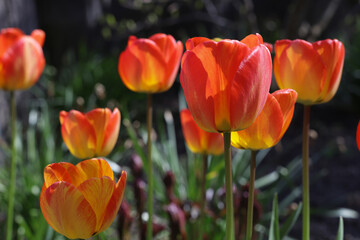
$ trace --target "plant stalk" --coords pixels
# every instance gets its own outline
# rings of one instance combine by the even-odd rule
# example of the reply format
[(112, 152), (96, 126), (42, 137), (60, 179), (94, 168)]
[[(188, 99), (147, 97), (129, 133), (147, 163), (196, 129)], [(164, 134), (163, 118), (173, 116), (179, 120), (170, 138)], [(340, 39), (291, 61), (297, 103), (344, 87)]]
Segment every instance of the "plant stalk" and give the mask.
[(13, 229), (14, 209), (15, 190), (16, 180), (16, 150), (15, 146), (16, 132), (16, 108), (15, 95), (14, 91), (10, 91), (10, 107), (11, 117), (10, 121), (11, 127), (11, 154), (10, 177), (9, 194), (8, 203), (8, 207), (6, 229), (6, 240), (11, 240), (12, 238)]
[(251, 156), (250, 171), (249, 190), (248, 204), (247, 211), (247, 215), (246, 234), (246, 240), (250, 240), (252, 239), (253, 227), (253, 215), (254, 195), (254, 186), (256, 170), (256, 159), (257, 151), (251, 151)]
[(199, 232), (199, 239), (201, 240), (203, 239), (203, 235), (205, 223), (206, 216), (205, 212), (206, 204), (206, 183), (207, 165), (208, 155), (204, 153), (203, 155), (202, 153), (202, 164), (201, 183), (201, 193), (200, 206), (201, 210)]
[(153, 113), (152, 94), (148, 94), (147, 97), (147, 130), (148, 138), (147, 143), (148, 165), (148, 215), (148, 219), (146, 237), (147, 240), (152, 240), (153, 232), (152, 225), (153, 207), (153, 171), (152, 154), (151, 156), (152, 150), (152, 140), (151, 136), (152, 128), (152, 115)]
[(303, 230), (302, 239), (305, 240), (309, 240), (310, 238), (310, 206), (309, 199), (310, 201), (309, 190), (309, 133), (310, 111), (310, 106), (306, 105), (304, 107), (303, 130), (303, 134), (302, 161), (303, 193)]
[(232, 174), (231, 153), (231, 134), (232, 133), (228, 132), (227, 133), (223, 133), (224, 141), (224, 147), (225, 169), (225, 174), (226, 196), (226, 240), (234, 240), (234, 217), (233, 200), (232, 179)]

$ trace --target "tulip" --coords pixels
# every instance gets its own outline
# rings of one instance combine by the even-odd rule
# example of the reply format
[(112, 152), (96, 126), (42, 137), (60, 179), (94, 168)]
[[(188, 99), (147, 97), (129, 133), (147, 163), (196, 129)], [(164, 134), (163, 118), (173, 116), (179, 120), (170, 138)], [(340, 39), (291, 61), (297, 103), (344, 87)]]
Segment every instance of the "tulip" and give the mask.
[(135, 92), (150, 93), (155, 93), (167, 91), (174, 83), (180, 63), (180, 59), (183, 51), (183, 47), (181, 42), (176, 40), (170, 35), (159, 33), (151, 36), (150, 38), (146, 39), (141, 38), (139, 39), (134, 36), (129, 36), (128, 45), (125, 51), (120, 54), (118, 67), (119, 73), (122, 80), (126, 87)]
[(231, 144), (235, 147), (243, 149), (248, 149), (252, 150), (251, 158), (250, 171), (249, 198), (247, 212), (247, 228), (246, 239), (252, 239), (253, 227), (253, 215), (254, 193), (255, 170), (256, 166), (256, 155), (258, 150), (269, 148), (277, 144), (284, 134), (290, 124), (294, 111), (294, 107), (297, 97), (297, 93), (291, 89), (286, 89), (280, 90), (268, 95), (267, 100), (263, 109), (253, 124), (249, 127), (241, 131), (231, 133)]
[(45, 61), (42, 48), (46, 34), (41, 30), (38, 29), (33, 31), (30, 36), (25, 35), (20, 29), (13, 28), (2, 29), (0, 33), (0, 88), (11, 91), (13, 90), (26, 89), (34, 85), (38, 80), (45, 66)]
[(71, 239), (86, 239), (105, 231), (112, 223), (120, 207), (124, 192), (127, 177), (127, 173), (123, 171), (120, 178), (116, 184), (113, 173), (108, 163), (103, 159), (90, 159), (80, 162), (75, 166), (66, 162), (54, 163), (45, 167), (44, 174), (44, 183), (41, 191), (40, 200), (40, 204), (41, 210), (48, 224), (56, 231)]
[(115, 146), (119, 133), (121, 117), (118, 109), (116, 107), (111, 113), (111, 110), (107, 108), (101, 109), (100, 107), (85, 114), (75, 110), (69, 111), (71, 112), (61, 111), (59, 116), (61, 125), (61, 130), (63, 139), (70, 152), (76, 157), (82, 159), (101, 156), (103, 157), (109, 154)]
[(290, 88), (298, 92), (298, 102), (306, 105), (310, 105), (328, 102), (333, 98), (339, 86), (343, 67), (345, 51), (343, 45), (340, 41), (327, 39), (328, 40), (319, 41), (312, 43), (302, 40), (282, 40), (276, 41), (275, 46), (274, 72), (277, 83), (281, 89)]
[(195, 121), (203, 130), (211, 132), (223, 132), (238, 131), (246, 128), (252, 124), (264, 106), (271, 83), (272, 67), (271, 56), (268, 50), (264, 44), (261, 35), (250, 35), (241, 41), (231, 40), (222, 40), (218, 42), (205, 38), (193, 38), (188, 40), (186, 44), (187, 49), (182, 58), (180, 79), (189, 109)]
[(209, 132), (222, 132), (224, 140), (225, 175), (226, 195), (226, 240), (230, 240), (234, 239), (234, 226), (232, 184), (231, 156), (230, 141), (231, 137), (230, 132), (245, 129), (251, 125), (261, 111), (265, 103), (270, 86), (272, 73), (272, 64), (270, 52), (264, 44), (261, 36), (257, 34), (255, 35), (250, 35), (240, 41), (232, 40), (224, 40), (216, 41), (201, 37), (189, 39), (186, 43), (187, 50), (182, 57), (180, 80), (189, 109), (195, 121), (200, 128)]
[(294, 107), (297, 97), (297, 93), (291, 89), (283, 89), (285, 90), (280, 90), (268, 95), (266, 103), (262, 111), (251, 126), (241, 131), (231, 133), (231, 143), (233, 147), (244, 149), (249, 149), (254, 151), (269, 148), (277, 144), (284, 134), (290, 124), (294, 111)]
[(328, 40), (319, 41), (312, 43), (302, 40), (280, 40), (275, 43), (274, 73), (277, 82), (280, 88), (291, 88), (298, 92), (298, 102), (304, 104), (303, 139), (302, 159), (303, 193), (303, 233), (302, 240), (308, 240), (310, 237), (310, 211), (309, 176), (309, 135), (310, 109), (311, 105), (323, 103), (330, 101), (335, 94), (339, 86), (343, 66), (345, 51), (343, 44), (340, 41), (327, 39)]
[(184, 136), (186, 143), (190, 150), (195, 153), (208, 154), (217, 155), (222, 154), (224, 150), (223, 147), (223, 136), (218, 133), (213, 133), (207, 132), (201, 129), (195, 122), (189, 110), (184, 108), (180, 113), (181, 123)]
[(360, 149), (360, 120), (357, 127), (356, 138), (356, 140), (359, 151)]
[(148, 139), (147, 143), (148, 181), (148, 209), (149, 219), (147, 225), (147, 234), (146, 239), (151, 240), (153, 236), (152, 231), (153, 226), (152, 221), (153, 205), (152, 201), (153, 193), (152, 164), (151, 150), (152, 146), (151, 132), (152, 126), (152, 94), (167, 91), (174, 83), (178, 70), (183, 49), (182, 43), (176, 40), (170, 35), (160, 33), (152, 35), (149, 39), (138, 39), (134, 36), (129, 36), (128, 45), (124, 52), (122, 52), (119, 58), (118, 70), (121, 78), (126, 87), (135, 92), (147, 93), (147, 127)]

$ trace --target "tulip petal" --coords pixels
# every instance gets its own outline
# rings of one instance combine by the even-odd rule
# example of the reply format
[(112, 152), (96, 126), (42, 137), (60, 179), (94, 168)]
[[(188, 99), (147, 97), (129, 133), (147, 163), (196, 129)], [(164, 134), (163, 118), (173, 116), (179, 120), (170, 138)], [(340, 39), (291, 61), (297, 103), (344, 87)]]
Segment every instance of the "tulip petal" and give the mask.
[(95, 149), (96, 156), (105, 156), (113, 149), (111, 148), (109, 152), (106, 152), (106, 153), (102, 151), (105, 134), (106, 129), (108, 125), (111, 115), (112, 114), (110, 109), (106, 108), (97, 108), (85, 114), (85, 116), (95, 131), (96, 141), (96, 151)]
[(281, 133), (279, 137), (279, 138), (283, 138), (282, 137), (288, 128), (291, 122), (293, 116), (294, 110), (294, 106), (297, 99), (297, 92), (291, 89), (282, 89), (284, 90), (278, 90), (271, 94), (276, 98), (276, 99), (280, 105), (283, 117), (283, 125)]
[(251, 34), (245, 37), (245, 38), (240, 41), (245, 44), (251, 49), (263, 43), (263, 39), (261, 35), (259, 34)]
[(115, 187), (115, 189), (111, 198), (104, 213), (103, 223), (99, 230), (99, 232), (101, 232), (107, 229), (111, 224), (115, 218), (120, 207), (123, 198), (126, 182), (127, 177), (127, 173), (124, 171), (122, 171), (122, 174)]
[(71, 110), (67, 115), (63, 110), (60, 114), (60, 122), (62, 122), (61, 130), (63, 139), (70, 152), (76, 157), (82, 159), (95, 156), (96, 146), (96, 135), (95, 131), (93, 127), (86, 118), (84, 114), (80, 112), (75, 110)]
[(111, 152), (115, 145), (117, 141), (119, 134), (120, 129), (121, 115), (118, 109), (116, 108), (115, 108), (112, 113), (108, 122), (104, 135), (104, 137), (102, 145), (102, 156), (106, 156), (107, 155)]
[(76, 169), (77, 167), (86, 177), (86, 179), (95, 178), (101, 178), (105, 176), (109, 177), (110, 179), (114, 181), (114, 175), (112, 170), (110, 166), (105, 159), (101, 159), (94, 158), (92, 159), (82, 161), (76, 165)]
[(281, 133), (283, 124), (283, 119), (281, 109), (279, 104), (275, 97), (270, 94), (268, 94), (265, 106), (253, 124), (249, 127), (241, 131), (231, 133), (231, 143), (234, 147), (246, 149), (257, 150), (269, 148), (276, 144), (278, 142), (280, 133)]
[(213, 132), (217, 132), (215, 124), (214, 113), (214, 102), (212, 97), (206, 95), (206, 87), (208, 75), (204, 68), (204, 67), (200, 60), (194, 53), (190, 51), (186, 51), (183, 56), (180, 77), (182, 88), (184, 89), (184, 93), (189, 109), (192, 113), (195, 121), (199, 127), (206, 131)]
[(107, 176), (100, 178), (91, 178), (85, 181), (76, 188), (82, 193), (84, 197), (90, 205), (94, 212), (96, 216), (97, 222), (95, 229), (96, 232), (99, 232), (100, 226), (102, 225), (104, 216), (104, 212), (112, 195), (115, 188), (115, 182)]
[(340, 80), (343, 67), (345, 51), (343, 44), (340, 41), (327, 39), (328, 40), (318, 41), (312, 44), (314, 48), (320, 56), (326, 68), (327, 72), (327, 78), (324, 87), (323, 87), (321, 96), (322, 102), (326, 102), (332, 99), (335, 94), (336, 93), (340, 83)]
[[(282, 50), (282, 54), (277, 56), (274, 62), (274, 73), (278, 84), (281, 89), (291, 88), (298, 92), (298, 101), (304, 104), (310, 104), (321, 100), (320, 97), (321, 92), (325, 84), (326, 78), (326, 67), (321, 58), (314, 49), (310, 43), (302, 40), (293, 40), (286, 48)], [(279, 49), (276, 41), (275, 48), (275, 52)]]
[(268, 94), (271, 82), (272, 72), (272, 65), (271, 56), (267, 48), (262, 44), (252, 49), (251, 53), (241, 63), (232, 82), (231, 91), (231, 98), (232, 100), (230, 110), (232, 114), (231, 117), (232, 129), (238, 131), (244, 129), (252, 124), (262, 109), (266, 101), (266, 97)]
[(96, 220), (96, 216), (89, 204), (79, 190), (78, 190), (72, 185), (66, 182), (56, 182), (49, 187), (44, 191), (42, 193), (40, 197), (40, 206), (43, 214), (46, 220), (53, 229), (71, 239), (78, 239), (76, 238), (86, 239), (92, 236), (95, 232)]
[(20, 29), (14, 28), (5, 28), (7, 29), (2, 29), (0, 33), (0, 59), (6, 51), (17, 41), (23, 36), (25, 35)]
[(54, 183), (60, 181), (64, 181), (70, 183), (72, 183), (72, 179), (67, 170), (70, 166), (75, 167), (71, 164), (66, 162), (61, 162), (59, 163), (54, 163), (46, 166), (44, 170), (44, 180), (45, 180), (44, 184), (48, 187)]
[(165, 62), (167, 63), (170, 61), (173, 54), (174, 48), (175, 50), (176, 43), (175, 39), (170, 35), (167, 35), (162, 33), (159, 33), (152, 35), (149, 39), (155, 42), (159, 49), (162, 54), (163, 54)]
[(0, 87), (7, 90), (26, 89), (33, 85), (39, 78), (43, 70), (45, 65), (45, 61), (42, 49), (40, 45), (31, 37), (27, 36), (23, 36), (7, 48), (6, 52), (3, 53), (0, 66), (1, 72), (0, 83)]
[(199, 131), (199, 127), (196, 124), (189, 110), (185, 109), (180, 112), (180, 114), (182, 129), (186, 143), (190, 150), (195, 153), (202, 153), (202, 146), (200, 141), (202, 137)]
[(164, 58), (157, 45), (152, 41), (148, 39), (138, 39), (128, 46), (124, 52), (122, 52), (119, 58), (119, 62), (118, 69), (123, 82), (130, 90), (138, 92), (143, 92), (150, 93), (157, 92), (165, 83), (166, 63)]
[(202, 37), (195, 37), (187, 40), (185, 45), (187, 50), (191, 50), (199, 44), (203, 42), (210, 41), (212, 41), (208, 38)]
[(36, 29), (32, 31), (31, 36), (33, 38), (38, 42), (41, 47), (43, 46), (45, 39), (45, 33), (44, 31), (39, 29)]

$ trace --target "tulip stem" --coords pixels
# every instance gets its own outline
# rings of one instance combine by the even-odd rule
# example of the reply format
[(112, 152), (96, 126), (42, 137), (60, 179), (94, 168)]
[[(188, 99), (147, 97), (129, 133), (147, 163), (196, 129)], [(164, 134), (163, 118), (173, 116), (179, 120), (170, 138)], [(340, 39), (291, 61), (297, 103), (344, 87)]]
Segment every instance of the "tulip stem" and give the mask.
[(303, 139), (302, 156), (303, 154), (302, 161), (302, 165), (303, 187), (303, 234), (302, 239), (305, 240), (309, 240), (310, 238), (310, 207), (309, 198), (310, 200), (309, 193), (309, 132), (310, 110), (310, 106), (306, 105), (304, 107), (303, 130)]
[(148, 165), (148, 216), (147, 231), (146, 238), (147, 240), (151, 240), (153, 235), (152, 231), (152, 227), (153, 205), (153, 172), (152, 168), (153, 168), (151, 152), (152, 154), (152, 141), (151, 137), (152, 127), (152, 94), (148, 94), (147, 97), (147, 129), (148, 139), (147, 143)]
[(233, 200), (232, 179), (232, 175), (231, 154), (231, 134), (232, 133), (228, 132), (227, 133), (223, 133), (224, 141), (224, 147), (225, 169), (225, 174), (226, 196), (226, 240), (234, 240), (234, 217)]
[(207, 165), (208, 155), (206, 154), (202, 154), (202, 160), (201, 187), (201, 197), (200, 202), (201, 210), (199, 232), (199, 238), (200, 240), (203, 239), (203, 235), (205, 223), (206, 213), (205, 215), (206, 199), (206, 183)]
[(6, 240), (11, 240), (12, 238), (13, 223), (14, 213), (14, 201), (15, 195), (16, 173), (16, 150), (15, 146), (16, 130), (16, 107), (14, 91), (10, 91), (10, 104), (11, 118), (10, 122), (11, 126), (11, 157), (10, 176), (10, 180), (9, 193), (8, 204), (7, 221), (7, 225)]
[(256, 159), (257, 151), (251, 151), (250, 173), (249, 188), (248, 204), (247, 211), (247, 215), (246, 234), (246, 240), (250, 240), (252, 239), (253, 227), (253, 214), (254, 194), (254, 186), (256, 170)]

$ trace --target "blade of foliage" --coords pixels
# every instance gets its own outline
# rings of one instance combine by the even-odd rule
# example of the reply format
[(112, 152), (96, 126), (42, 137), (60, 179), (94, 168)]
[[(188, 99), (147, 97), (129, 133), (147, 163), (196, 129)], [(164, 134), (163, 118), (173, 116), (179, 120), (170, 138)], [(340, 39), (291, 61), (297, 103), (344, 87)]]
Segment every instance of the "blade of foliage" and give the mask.
[(344, 228), (343, 219), (344, 218), (340, 217), (339, 222), (338, 232), (337, 235), (336, 240), (343, 240), (344, 236)]
[(299, 203), (299, 204), (296, 210), (293, 211), (289, 217), (281, 227), (280, 230), (280, 239), (283, 239), (290, 231), (296, 222), (298, 218), (300, 215), (302, 207), (302, 203)]
[(280, 240), (279, 227), (278, 207), (278, 206), (277, 194), (274, 195), (272, 212), (270, 228), (269, 233), (269, 240)]

